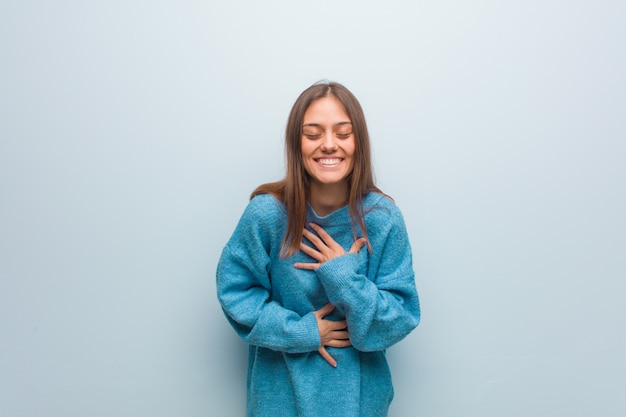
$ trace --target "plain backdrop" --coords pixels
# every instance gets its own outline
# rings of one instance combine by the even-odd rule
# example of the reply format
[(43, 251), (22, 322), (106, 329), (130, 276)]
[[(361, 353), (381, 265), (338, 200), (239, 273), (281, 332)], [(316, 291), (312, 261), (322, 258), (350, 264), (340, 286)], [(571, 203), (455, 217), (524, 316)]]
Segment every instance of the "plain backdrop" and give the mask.
[(146, 0), (71, 1), (0, 0), (0, 415), (4, 417), (169, 417), (244, 416), (246, 348), (225, 321), (215, 295), (215, 266), (254, 186), (283, 177), (283, 135), (289, 109), (301, 91), (321, 78), (342, 82), (361, 100), (370, 127), (377, 182), (403, 210), (413, 247), (417, 285), (423, 308), (422, 322), (415, 332), (388, 351), (396, 392), (389, 417), (626, 416), (626, 80), (626, 2), (619, 0), (278, 1)]

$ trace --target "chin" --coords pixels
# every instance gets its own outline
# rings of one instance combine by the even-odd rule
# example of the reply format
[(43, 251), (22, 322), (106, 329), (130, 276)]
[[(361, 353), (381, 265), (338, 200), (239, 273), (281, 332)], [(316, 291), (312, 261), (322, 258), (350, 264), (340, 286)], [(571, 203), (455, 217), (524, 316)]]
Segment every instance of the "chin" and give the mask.
[(321, 185), (329, 185), (327, 186), (334, 185), (347, 184), (348, 182), (347, 177), (335, 178), (316, 177), (312, 177), (311, 180)]

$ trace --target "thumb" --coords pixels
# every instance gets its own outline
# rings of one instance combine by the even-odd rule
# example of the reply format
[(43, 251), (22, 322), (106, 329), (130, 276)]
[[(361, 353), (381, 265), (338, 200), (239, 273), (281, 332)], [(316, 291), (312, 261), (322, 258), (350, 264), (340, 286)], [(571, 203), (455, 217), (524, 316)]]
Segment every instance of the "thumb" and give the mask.
[(337, 363), (335, 359), (328, 353), (324, 346), (320, 346), (320, 348), (318, 348), (318, 351), (323, 358), (333, 367), (337, 367)]
[(322, 318), (331, 313), (335, 308), (335, 306), (333, 304), (329, 303), (323, 307), (315, 312), (317, 317)]
[(358, 253), (366, 244), (366, 242), (367, 242), (365, 238), (361, 237), (362, 238), (358, 238), (353, 244), (349, 252), (349, 253), (354, 254)]

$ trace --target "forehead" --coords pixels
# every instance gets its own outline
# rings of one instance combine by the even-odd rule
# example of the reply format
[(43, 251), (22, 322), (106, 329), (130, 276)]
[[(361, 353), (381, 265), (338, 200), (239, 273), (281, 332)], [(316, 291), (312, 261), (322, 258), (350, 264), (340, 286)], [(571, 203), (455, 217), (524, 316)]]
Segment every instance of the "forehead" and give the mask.
[(330, 96), (328, 97), (323, 97), (312, 102), (304, 113), (303, 124), (327, 124), (350, 123), (351, 121), (343, 106), (339, 100), (334, 97)]

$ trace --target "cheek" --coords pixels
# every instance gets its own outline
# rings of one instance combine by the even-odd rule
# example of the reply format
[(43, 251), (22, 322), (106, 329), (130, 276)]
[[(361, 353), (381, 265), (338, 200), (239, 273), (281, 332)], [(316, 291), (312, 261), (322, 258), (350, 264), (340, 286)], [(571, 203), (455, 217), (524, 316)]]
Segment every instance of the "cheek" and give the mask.
[(303, 158), (305, 158), (310, 155), (312, 151), (311, 146), (308, 142), (309, 141), (301, 140), (300, 151)]
[(356, 156), (355, 155), (356, 147), (355, 141), (353, 139), (346, 147), (346, 153), (347, 153), (352, 157)]
[(352, 172), (354, 168), (355, 160), (356, 155), (355, 154), (356, 151), (354, 142), (352, 142), (351, 146), (346, 151), (349, 153), (350, 157), (350, 162), (349, 171)]

